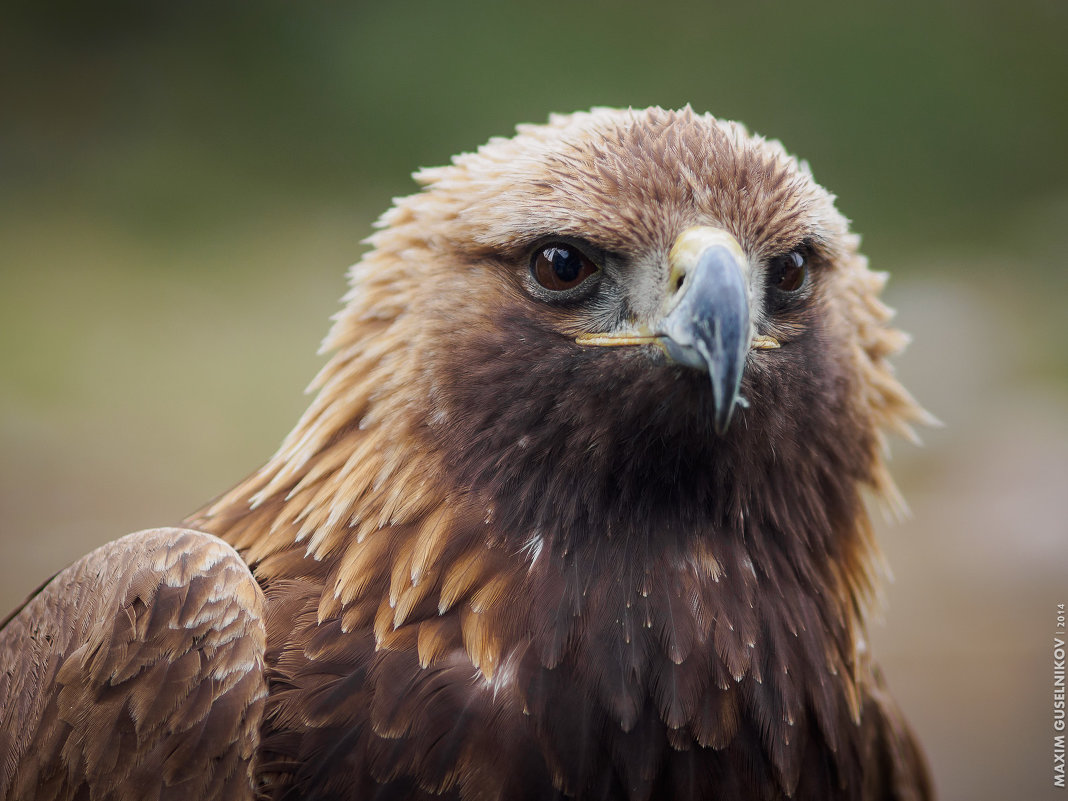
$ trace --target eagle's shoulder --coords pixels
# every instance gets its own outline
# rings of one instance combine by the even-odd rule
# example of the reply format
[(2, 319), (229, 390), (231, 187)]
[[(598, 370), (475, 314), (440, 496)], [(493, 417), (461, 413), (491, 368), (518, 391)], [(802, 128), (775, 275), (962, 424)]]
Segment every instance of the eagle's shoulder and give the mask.
[(134, 533), (100, 547), (53, 577), (2, 625), (0, 635), (0, 798), (74, 798), (88, 784), (96, 797), (127, 798), (182, 797), (239, 799), (252, 797), (251, 770), (265, 695), (263, 596), (246, 564), (233, 548), (212, 535), (187, 529), (161, 528)]
[(875, 665), (868, 668), (861, 723), (864, 758), (869, 766), (864, 797), (889, 801), (923, 801), (936, 797), (927, 760), (917, 739), (896, 702), (889, 692), (881, 670)]

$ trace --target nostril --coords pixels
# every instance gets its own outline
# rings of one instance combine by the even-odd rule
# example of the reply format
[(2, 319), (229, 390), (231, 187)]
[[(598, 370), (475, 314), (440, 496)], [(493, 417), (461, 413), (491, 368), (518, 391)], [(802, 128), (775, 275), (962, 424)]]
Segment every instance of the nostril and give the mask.
[(672, 291), (672, 296), (677, 295), (680, 291), (684, 282), (685, 274), (678, 274), (674, 279)]

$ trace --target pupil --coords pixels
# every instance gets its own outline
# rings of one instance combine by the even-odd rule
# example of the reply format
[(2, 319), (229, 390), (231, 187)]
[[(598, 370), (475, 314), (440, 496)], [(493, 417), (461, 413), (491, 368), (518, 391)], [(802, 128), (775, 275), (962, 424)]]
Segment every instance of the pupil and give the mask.
[(570, 282), (575, 280), (578, 276), (582, 267), (582, 260), (575, 252), (562, 248), (553, 248), (549, 257), (556, 275), (562, 282)]

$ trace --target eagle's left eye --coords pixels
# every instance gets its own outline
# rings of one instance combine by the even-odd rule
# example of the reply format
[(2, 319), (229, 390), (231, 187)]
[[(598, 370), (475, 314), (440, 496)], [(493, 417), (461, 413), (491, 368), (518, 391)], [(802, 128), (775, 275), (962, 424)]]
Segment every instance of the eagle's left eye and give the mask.
[(599, 271), (599, 267), (577, 248), (566, 243), (553, 243), (540, 248), (533, 256), (531, 264), (531, 273), (537, 283), (546, 289), (557, 292), (566, 291), (577, 287), (590, 277)]
[(791, 293), (797, 291), (804, 285), (807, 275), (807, 260), (804, 252), (796, 250), (772, 260), (768, 267), (768, 284), (781, 292)]

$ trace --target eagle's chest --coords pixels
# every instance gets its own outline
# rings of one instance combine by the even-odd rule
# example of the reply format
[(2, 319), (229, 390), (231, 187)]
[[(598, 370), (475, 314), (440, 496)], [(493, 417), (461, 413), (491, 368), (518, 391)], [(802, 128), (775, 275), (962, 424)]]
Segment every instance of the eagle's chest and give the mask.
[[(778, 798), (795, 782), (803, 760), (822, 767), (827, 798), (835, 797), (834, 762), (811, 714), (811, 699), (778, 676), (765, 675), (778, 661), (726, 636), (715, 638), (715, 629), (698, 631), (699, 621), (685, 619), (681, 606), (666, 613), (640, 603), (620, 604), (608, 615), (577, 617), (562, 638), (547, 630), (532, 630), (502, 645), (498, 662), (489, 670), (474, 666), (462, 624), (456, 627), (454, 641), (428, 661), (419, 651), (420, 623), (383, 649), (368, 627), (344, 632), (338, 620), (318, 624), (308, 615), (294, 628), (271, 631), (271, 694), (261, 753), (266, 782), (304, 787), (302, 798), (436, 797), (641, 799), (664, 798)], [(675, 615), (675, 632), (663, 630), (663, 615)]]

